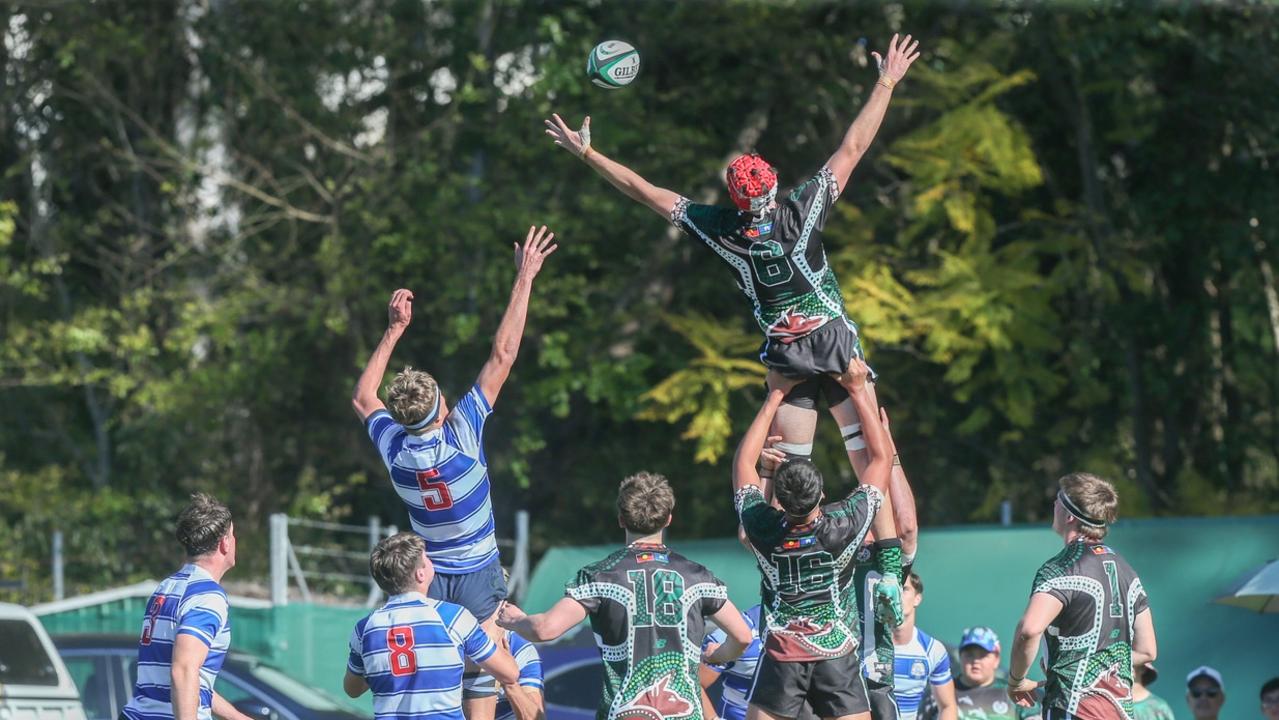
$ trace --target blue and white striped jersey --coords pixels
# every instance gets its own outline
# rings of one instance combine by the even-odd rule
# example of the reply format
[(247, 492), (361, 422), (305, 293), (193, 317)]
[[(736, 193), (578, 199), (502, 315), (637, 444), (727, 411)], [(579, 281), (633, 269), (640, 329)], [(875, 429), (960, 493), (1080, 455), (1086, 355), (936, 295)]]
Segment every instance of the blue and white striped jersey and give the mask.
[(357, 623), (350, 639), (348, 671), (364, 678), (372, 691), (375, 718), (394, 718), (398, 720), (462, 720), (462, 678), (466, 658), (479, 664), (492, 656), (498, 649), (472, 615), (459, 605), (430, 599), (417, 591), (393, 596), (381, 607)]
[[(506, 630), (506, 636), (510, 651), (519, 669), (519, 685), (540, 691), (543, 691), (543, 675), (540, 655), (535, 645), (526, 639), (512, 631)], [(514, 712), (509, 703), (505, 698), (505, 689), (499, 688), (500, 696), (495, 715), (495, 720), (511, 720), (515, 717)]]
[(463, 574), (487, 565), (498, 557), (486, 460), (482, 443), (483, 427), (492, 409), (477, 384), (455, 404), (440, 428), (421, 435), (411, 435), (384, 410), (375, 411), (366, 420), (368, 433), (388, 468), (394, 488), (408, 509), (412, 530), (425, 539), (427, 553), (437, 571), (446, 574)]
[(139, 642), (137, 674), (132, 697), (121, 713), (132, 720), (170, 720), (174, 717), (171, 694), (171, 667), (174, 644), (178, 635), (187, 635), (202, 641), (209, 649), (199, 674), (199, 701), (197, 715), (198, 720), (210, 720), (214, 684), (230, 643), (230, 628), (226, 593), (205, 569), (193, 564), (187, 564), (160, 584), (148, 601)]
[(928, 685), (944, 685), (952, 681), (950, 660), (945, 646), (916, 627), (915, 636), (906, 644), (895, 645), (893, 689), (901, 720), (916, 720), (917, 715)]
[[(725, 720), (744, 720), (748, 704), (747, 696), (751, 687), (762, 650), (758, 626), (761, 606), (757, 604), (741, 613), (743, 618), (752, 631), (753, 639), (751, 643), (738, 659), (723, 665), (707, 665), (713, 670), (721, 674), (723, 678), (722, 697), (718, 713)], [(711, 644), (722, 644), (726, 639), (726, 633), (721, 629), (718, 629), (707, 635), (703, 645), (704, 650)]]

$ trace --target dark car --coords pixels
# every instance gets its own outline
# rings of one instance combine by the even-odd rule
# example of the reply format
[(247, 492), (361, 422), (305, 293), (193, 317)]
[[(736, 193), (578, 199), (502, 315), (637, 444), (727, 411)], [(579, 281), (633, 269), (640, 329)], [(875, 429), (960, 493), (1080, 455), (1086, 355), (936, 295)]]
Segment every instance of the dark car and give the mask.
[[(330, 698), (322, 691), (305, 684), (251, 655), (231, 652), (227, 656), (215, 686), (216, 691), (243, 713), (259, 720), (367, 720), (368, 716), (352, 710)], [(62, 635), (53, 637), (53, 641), (80, 692), (87, 720), (115, 720), (131, 696), (136, 673), (138, 645), (136, 637), (124, 635)]]

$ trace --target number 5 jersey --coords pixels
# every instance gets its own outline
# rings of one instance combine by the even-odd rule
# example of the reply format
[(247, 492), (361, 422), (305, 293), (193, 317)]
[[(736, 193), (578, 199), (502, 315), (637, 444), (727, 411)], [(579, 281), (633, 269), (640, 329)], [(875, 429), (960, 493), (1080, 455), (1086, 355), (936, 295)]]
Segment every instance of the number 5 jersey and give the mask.
[(596, 716), (598, 720), (662, 720), (667, 718), (702, 720), (698, 671), (707, 617), (719, 611), (728, 598), (725, 585), (704, 567), (668, 549), (665, 545), (635, 543), (581, 569), (565, 591), (587, 611), (604, 664), (603, 695)]

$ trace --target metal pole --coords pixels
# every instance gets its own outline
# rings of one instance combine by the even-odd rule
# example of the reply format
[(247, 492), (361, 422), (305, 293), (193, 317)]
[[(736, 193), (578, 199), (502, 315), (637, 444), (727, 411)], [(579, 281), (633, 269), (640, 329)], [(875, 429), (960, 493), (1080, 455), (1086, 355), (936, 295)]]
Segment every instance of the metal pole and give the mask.
[[(370, 554), (382, 537), (382, 531), (380, 517), (376, 516), (369, 516), (368, 523), (368, 542)], [(380, 599), (381, 593), (380, 589), (370, 574), (368, 582), (369, 584), (369, 590), (366, 600), (365, 605), (370, 608), (375, 607)]]
[(1000, 523), (1004, 526), (1010, 526), (1012, 523), (1012, 502), (1009, 500), (1003, 500), (1000, 505)]
[(63, 533), (59, 530), (54, 530), (52, 537), (52, 576), (54, 601), (64, 600), (64, 565), (63, 542)]
[(520, 509), (515, 516), (516, 521), (515, 554), (511, 574), (515, 592), (516, 601), (522, 603), (527, 592), (530, 572), (529, 563), (529, 512)]
[(274, 605), (284, 606), (288, 604), (288, 516), (282, 513), (275, 513), (270, 516), (269, 523), (269, 536), (270, 554), (269, 558), (270, 574), (271, 600)]

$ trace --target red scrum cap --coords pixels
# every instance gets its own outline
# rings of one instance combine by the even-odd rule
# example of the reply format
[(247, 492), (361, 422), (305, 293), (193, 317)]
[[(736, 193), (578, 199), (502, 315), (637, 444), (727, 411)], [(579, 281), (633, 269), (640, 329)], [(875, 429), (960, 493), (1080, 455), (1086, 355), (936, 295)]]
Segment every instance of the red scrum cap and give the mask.
[(737, 207), (758, 214), (768, 207), (776, 195), (777, 185), (777, 173), (762, 157), (755, 153), (737, 157), (728, 166), (725, 177), (730, 196)]

